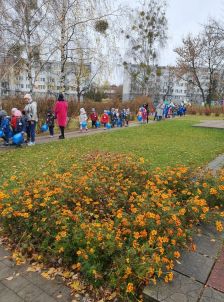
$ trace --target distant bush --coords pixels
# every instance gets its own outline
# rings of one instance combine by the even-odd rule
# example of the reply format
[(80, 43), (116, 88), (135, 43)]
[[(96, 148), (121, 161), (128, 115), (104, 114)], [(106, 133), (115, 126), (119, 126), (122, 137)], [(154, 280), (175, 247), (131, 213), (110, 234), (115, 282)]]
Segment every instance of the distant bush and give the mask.
[(187, 109), (188, 114), (196, 115), (196, 114), (200, 115), (204, 115), (209, 116), (213, 114), (216, 116), (219, 116), (224, 113), (223, 111), (223, 107), (221, 106), (216, 106), (206, 107), (199, 105), (191, 105), (193, 106), (189, 106)]
[[(123, 102), (118, 99), (108, 101), (104, 102), (97, 102), (90, 100), (86, 100), (80, 103), (80, 104), (76, 101), (72, 99), (68, 101), (68, 117), (77, 117), (79, 114), (80, 107), (84, 107), (87, 113), (90, 114), (92, 108), (95, 108), (98, 113), (102, 114), (105, 109), (110, 110), (108, 109), (115, 108), (121, 109), (124, 108), (129, 108), (131, 112), (135, 115), (138, 111), (139, 107), (145, 103), (148, 103), (151, 111), (155, 110), (154, 109), (151, 99), (147, 97), (139, 97), (132, 101), (127, 101)], [(38, 103), (38, 116), (40, 121), (44, 121), (46, 117), (46, 114), (49, 109), (53, 109), (55, 104), (56, 100), (55, 98), (34, 98)], [(2, 101), (2, 108), (7, 111), (10, 116), (11, 112), (11, 109), (15, 107), (19, 109), (19, 110), (23, 110), (26, 104), (23, 99), (14, 98), (10, 98)]]

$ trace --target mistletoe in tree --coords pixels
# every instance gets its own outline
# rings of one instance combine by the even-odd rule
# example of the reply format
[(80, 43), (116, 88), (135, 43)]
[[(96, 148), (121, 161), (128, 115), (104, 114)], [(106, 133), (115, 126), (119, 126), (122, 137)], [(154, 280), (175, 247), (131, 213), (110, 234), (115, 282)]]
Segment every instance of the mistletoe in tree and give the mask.
[(134, 17), (133, 25), (129, 31), (126, 35), (126, 39), (128, 40), (129, 44), (129, 49), (127, 53), (129, 60), (124, 62), (124, 66), (130, 74), (132, 79), (132, 84), (134, 83), (136, 87), (142, 94), (149, 95), (150, 85), (150, 77), (154, 68), (155, 62), (158, 55), (159, 49), (165, 45), (167, 38), (167, 29), (166, 6), (166, 2), (158, 0), (152, 0), (150, 1), (145, 1), (142, 5), (140, 9)]

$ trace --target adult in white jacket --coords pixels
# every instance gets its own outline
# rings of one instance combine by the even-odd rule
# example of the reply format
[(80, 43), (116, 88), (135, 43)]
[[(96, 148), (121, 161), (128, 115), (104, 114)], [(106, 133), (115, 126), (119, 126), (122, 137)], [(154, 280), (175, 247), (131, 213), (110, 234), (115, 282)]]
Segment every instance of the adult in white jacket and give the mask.
[(26, 94), (23, 98), (27, 101), (27, 105), (25, 106), (24, 111), (25, 111), (28, 123), (28, 131), (27, 135), (30, 140), (28, 143), (29, 146), (35, 145), (35, 137), (36, 125), (38, 121), (37, 110), (37, 102), (33, 101), (31, 96), (30, 94)]

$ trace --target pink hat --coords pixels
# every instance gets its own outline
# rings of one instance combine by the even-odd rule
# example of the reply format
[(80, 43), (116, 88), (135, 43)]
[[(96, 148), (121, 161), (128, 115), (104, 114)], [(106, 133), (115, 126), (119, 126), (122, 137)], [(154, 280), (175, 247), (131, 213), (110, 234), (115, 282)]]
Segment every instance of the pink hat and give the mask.
[(22, 115), (21, 111), (20, 110), (16, 110), (14, 113), (14, 116), (17, 117), (21, 117)]

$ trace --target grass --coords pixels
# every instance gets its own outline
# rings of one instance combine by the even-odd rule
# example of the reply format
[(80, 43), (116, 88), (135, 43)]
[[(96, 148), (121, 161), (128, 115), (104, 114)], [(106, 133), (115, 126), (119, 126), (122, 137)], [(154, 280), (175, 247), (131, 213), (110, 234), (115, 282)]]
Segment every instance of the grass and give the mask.
[(98, 150), (105, 151), (127, 153), (131, 153), (138, 157), (144, 157), (150, 166), (154, 168), (158, 166), (162, 168), (179, 164), (196, 167), (203, 166), (220, 154), (224, 152), (223, 130), (218, 129), (196, 128), (191, 126), (205, 118), (192, 116), (180, 119), (141, 126), (114, 131), (110, 133), (107, 132), (94, 135), (50, 143), (36, 146), (32, 148), (15, 149), (1, 153), (1, 160), (0, 173), (1, 175), (0, 184), (7, 180), (13, 175), (23, 175), (29, 178), (38, 177), (40, 173), (52, 170), (52, 166), (56, 160), (56, 166), (63, 169), (63, 162), (78, 160), (87, 153)]

